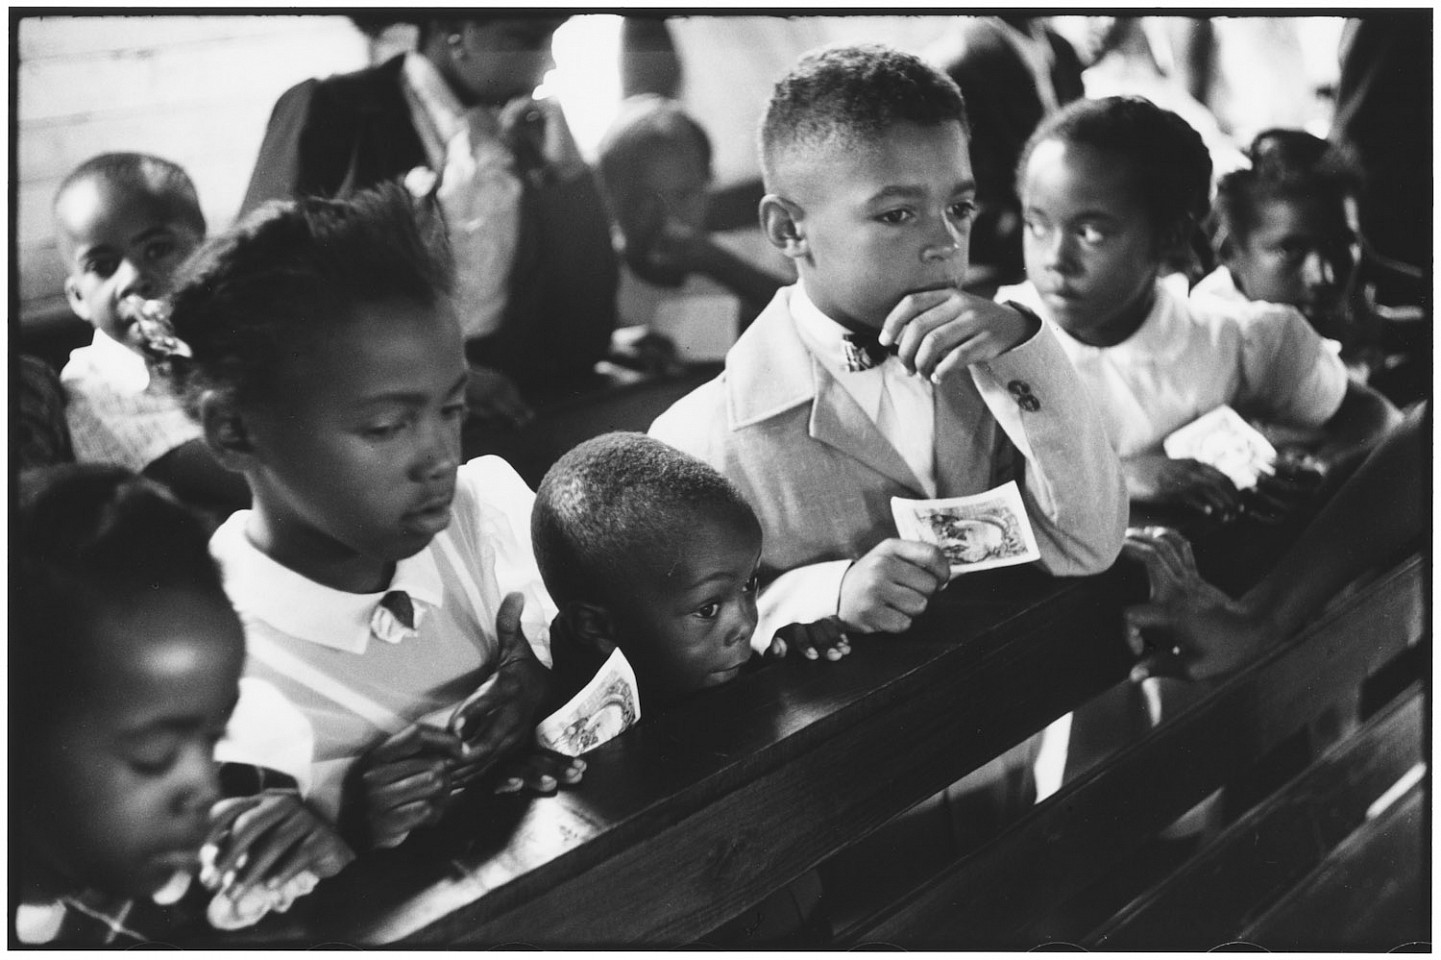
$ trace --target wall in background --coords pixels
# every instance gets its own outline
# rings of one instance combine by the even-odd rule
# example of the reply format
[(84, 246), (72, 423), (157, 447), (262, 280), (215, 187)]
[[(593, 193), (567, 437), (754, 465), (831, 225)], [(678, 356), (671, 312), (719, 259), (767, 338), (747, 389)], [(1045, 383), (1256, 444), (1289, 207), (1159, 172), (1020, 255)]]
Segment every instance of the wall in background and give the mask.
[(80, 162), (100, 152), (127, 150), (155, 153), (182, 164), (194, 179), (212, 232), (228, 225), (237, 213), (271, 109), (281, 92), (302, 79), (364, 67), (370, 55), (366, 37), (343, 16), (65, 16), (20, 19), (14, 127), (16, 159), (15, 234), (12, 252), (19, 270), (22, 318), (63, 310), (63, 267), (55, 246), (50, 205), (61, 179)]

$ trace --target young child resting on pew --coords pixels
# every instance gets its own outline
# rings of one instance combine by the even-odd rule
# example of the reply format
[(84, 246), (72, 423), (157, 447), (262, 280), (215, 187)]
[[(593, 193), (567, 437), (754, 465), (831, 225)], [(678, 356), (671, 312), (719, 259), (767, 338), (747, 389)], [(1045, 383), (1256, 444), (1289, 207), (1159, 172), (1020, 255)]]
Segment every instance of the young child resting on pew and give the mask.
[[(15, 931), (20, 943), (76, 946), (129, 945), (183, 937), (205, 905), (181, 901), (196, 870), (220, 793), (213, 751), (236, 702), (244, 650), (243, 631), (208, 553), (206, 524), (159, 487), (119, 466), (73, 464), (34, 471), (23, 482), (15, 573), (16, 617), (11, 635), (12, 720), (25, 734), (14, 741), (12, 792), (18, 819)], [(310, 875), (300, 892), (349, 863), (351, 852), (326, 825), (297, 807), (280, 805), (243, 823), (255, 879), (284, 890), (304, 872)], [(221, 812), (215, 826), (234, 827), (243, 811)]]
[(598, 172), (618, 238), (617, 245), (624, 264), (619, 295), (622, 322), (642, 324), (676, 341), (683, 355), (701, 353), (697, 360), (723, 354), (743, 326), (748, 325), (785, 282), (730, 250), (706, 231), (707, 190), (712, 178), (710, 140), (702, 127), (675, 101), (647, 93), (627, 99), (598, 147)]
[[(1397, 413), (1381, 396), (1349, 380), (1340, 361), (1294, 308), (1267, 304), (1188, 300), (1183, 278), (1160, 276), (1167, 252), (1185, 244), (1207, 207), (1211, 161), (1200, 136), (1178, 116), (1138, 97), (1113, 97), (1075, 102), (1043, 121), (1022, 154), (1019, 179), (1026, 225), (1024, 249), (1029, 283), (999, 291), (1036, 309), (1053, 324), (1065, 351), (1096, 401), (1122, 463), (1131, 497), (1140, 502), (1181, 503), (1227, 520), (1239, 514), (1243, 502), (1232, 480), (1215, 468), (1191, 459), (1168, 459), (1161, 442), (1176, 429), (1224, 404), (1243, 415), (1293, 427), (1324, 428), (1325, 440), (1313, 454), (1322, 469), (1369, 448), (1395, 423)], [(1264, 480), (1248, 506), (1272, 517), (1300, 500), (1309, 486), (1280, 469)]]
[[(761, 530), (754, 513), (733, 485), (709, 466), (657, 440), (635, 433), (611, 433), (583, 442), (560, 458), (537, 487), (531, 534), (539, 567), (560, 612), (550, 637), (557, 681), (567, 697), (585, 685), (617, 647), (635, 671), (642, 707), (663, 706), (732, 680), (761, 661), (750, 645), (756, 625), (756, 576), (761, 554)], [(811, 871), (705, 939), (711, 946), (750, 947), (812, 946), (824, 939), (827, 922), (818, 905), (819, 880)], [(813, 624), (787, 626), (769, 641), (767, 656), (838, 660), (850, 652), (849, 641), (833, 617)]]
[[(254, 496), (254, 509), (238, 512), (217, 530), (210, 545), (247, 632), (247, 675), (267, 678), (304, 713), (314, 740), (313, 758), (300, 769), (280, 769), (298, 779), (307, 799), (362, 849), (399, 844), (413, 828), (437, 822), (457, 792), (481, 780), (503, 759), (524, 753), (523, 768), (499, 787), (548, 789), (578, 780), (583, 765), (527, 751), (537, 713), (549, 690), (548, 623), (555, 612), (537, 573), (527, 534), (532, 493), (507, 464), (494, 457), (459, 465), (466, 371), (460, 329), (449, 299), (450, 267), (440, 226), (396, 185), (341, 201), (311, 198), (268, 205), (201, 250), (178, 281), (173, 298), (173, 330), (186, 349), (169, 362), (178, 387), (223, 464), (244, 474)], [(279, 757), (259, 744), (285, 742), (262, 725), (232, 725), (226, 758), (274, 768)]]
[(1212, 246), (1221, 265), (1196, 285), (1192, 297), (1231, 301), (1259, 300), (1295, 306), (1343, 360), (1353, 378), (1372, 385), (1390, 399), (1409, 402), (1419, 394), (1413, 383), (1420, 366), (1412, 356), (1421, 322), (1406, 320), (1393, 309), (1376, 305), (1374, 298), (1374, 271), (1389, 269), (1373, 255), (1366, 256), (1357, 223), (1362, 177), (1359, 166), (1345, 149), (1300, 130), (1272, 129), (1259, 134), (1248, 149), (1251, 166), (1221, 178), (1207, 225)]
[[(781, 290), (727, 355), (724, 373), (675, 404), (652, 425), (651, 434), (709, 463), (735, 484), (759, 515), (763, 532), (757, 646), (764, 648), (780, 625), (836, 615), (848, 631), (896, 634), (908, 629), (950, 577), (948, 561), (937, 546), (897, 537), (890, 499), (973, 495), (1015, 479), (1039, 545), (1041, 567), (1056, 575), (1088, 575), (1108, 568), (1119, 553), (1126, 521), (1126, 499), (1117, 464), (1092, 404), (1051, 331), (1030, 313), (964, 293), (970, 221), (976, 208), (964, 103), (953, 81), (916, 57), (874, 44), (826, 49), (806, 56), (776, 86), (760, 129), (765, 195), (759, 211), (767, 238), (797, 266), (799, 282)], [(975, 774), (973, 782), (1004, 785), (1001, 805), (1013, 813), (1029, 804), (1031, 747), (1025, 746)]]
[(202, 439), (200, 428), (189, 420), (147, 361), (139, 323), (139, 303), (167, 292), (174, 270), (202, 242), (206, 227), (193, 184), (180, 166), (160, 158), (136, 153), (113, 153), (96, 156), (77, 167), (63, 182), (53, 202), (58, 241), (68, 269), (64, 289), (73, 312), (96, 328), (91, 345), (75, 350), (60, 376), (67, 394), (66, 416), (76, 460), (87, 462), (117, 463), (166, 483), (184, 499), (225, 514), (248, 503), (248, 491), (238, 477), (220, 467)]
[[(643, 705), (662, 704), (731, 680), (754, 661), (750, 644), (756, 627), (756, 575), (761, 553), (761, 529), (753, 511), (730, 482), (705, 464), (641, 433), (611, 433), (584, 442), (562, 456), (539, 483), (532, 519), (532, 538), (539, 570), (559, 609), (551, 646), (557, 683), (569, 694), (583, 687), (618, 646), (635, 672)], [(849, 652), (849, 642), (833, 619), (814, 624), (784, 628), (766, 647), (768, 655), (837, 660)]]

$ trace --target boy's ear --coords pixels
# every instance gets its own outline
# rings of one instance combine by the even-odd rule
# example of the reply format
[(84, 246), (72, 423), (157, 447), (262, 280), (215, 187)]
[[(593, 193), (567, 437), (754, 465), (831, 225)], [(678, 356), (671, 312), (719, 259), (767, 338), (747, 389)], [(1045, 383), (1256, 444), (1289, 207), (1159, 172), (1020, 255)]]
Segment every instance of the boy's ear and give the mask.
[(199, 405), (200, 417), (206, 443), (221, 464), (232, 471), (243, 472), (254, 462), (255, 452), (245, 418), (231, 395), (221, 390), (209, 390), (202, 395)]
[(570, 625), (573, 636), (585, 647), (606, 658), (616, 649), (616, 622), (614, 616), (604, 607), (584, 601), (574, 601), (566, 605), (563, 612)]
[(761, 228), (768, 241), (786, 256), (795, 259), (809, 254), (804, 225), (804, 210), (797, 204), (776, 194), (766, 194), (760, 202), (759, 213)]
[(76, 315), (87, 322), (91, 320), (90, 311), (79, 290), (78, 285), (73, 276), (67, 276), (64, 281), (64, 290), (69, 306)]

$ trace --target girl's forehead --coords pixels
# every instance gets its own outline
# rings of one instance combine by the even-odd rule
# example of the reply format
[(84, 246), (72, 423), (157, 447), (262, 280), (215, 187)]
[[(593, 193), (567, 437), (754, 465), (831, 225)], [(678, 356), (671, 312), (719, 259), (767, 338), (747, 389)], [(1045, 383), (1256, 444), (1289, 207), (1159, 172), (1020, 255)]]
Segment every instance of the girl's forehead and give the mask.
[(1029, 156), (1021, 188), (1028, 203), (1034, 200), (1062, 201), (1088, 208), (1097, 207), (1119, 216), (1142, 211), (1133, 161), (1121, 153), (1088, 144), (1052, 139), (1038, 144)]

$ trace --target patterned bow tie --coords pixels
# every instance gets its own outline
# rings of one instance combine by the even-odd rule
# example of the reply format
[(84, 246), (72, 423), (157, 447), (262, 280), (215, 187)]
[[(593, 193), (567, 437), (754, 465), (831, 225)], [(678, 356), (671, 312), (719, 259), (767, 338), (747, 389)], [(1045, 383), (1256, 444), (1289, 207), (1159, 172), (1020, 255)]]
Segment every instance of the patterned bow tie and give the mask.
[(415, 634), (416, 613), (412, 600), (404, 590), (392, 590), (383, 596), (376, 607), (371, 620), (371, 631), (379, 640), (393, 644)]
[(881, 345), (876, 332), (848, 332), (842, 336), (845, 365), (845, 371), (850, 372), (859, 372), (871, 369), (882, 364), (890, 354), (889, 350)]

